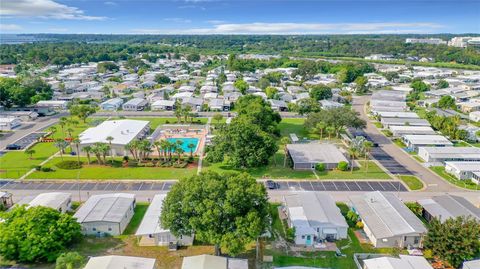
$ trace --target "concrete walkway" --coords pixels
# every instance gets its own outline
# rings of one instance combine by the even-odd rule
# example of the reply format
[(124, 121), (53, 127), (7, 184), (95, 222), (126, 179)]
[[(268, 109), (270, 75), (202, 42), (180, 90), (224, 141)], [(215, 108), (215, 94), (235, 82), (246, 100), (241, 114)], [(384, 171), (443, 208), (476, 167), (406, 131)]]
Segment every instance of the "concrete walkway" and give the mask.
[[(197, 174), (200, 174), (201, 170), (202, 170), (204, 155), (205, 146), (201, 148), (199, 154), (199, 159), (198, 163)], [(208, 119), (205, 127), (207, 131), (207, 135), (211, 134), (210, 133), (210, 129), (212, 118), (213, 117), (209, 117)]]

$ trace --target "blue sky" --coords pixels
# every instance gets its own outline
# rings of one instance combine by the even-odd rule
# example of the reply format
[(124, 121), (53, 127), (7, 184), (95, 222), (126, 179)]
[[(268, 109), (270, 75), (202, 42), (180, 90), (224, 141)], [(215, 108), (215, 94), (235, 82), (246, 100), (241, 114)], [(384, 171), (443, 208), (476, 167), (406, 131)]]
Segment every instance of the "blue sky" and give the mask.
[(448, 0), (426, 1), (412, 0), (402, 1), (394, 0), (358, 1), (339, 0), (191, 0), (36, 0), (2, 0), (0, 11), (0, 33), (85, 33), (130, 34), (138, 33), (145, 34), (348, 34), (383, 33), (480, 33), (480, 0)]

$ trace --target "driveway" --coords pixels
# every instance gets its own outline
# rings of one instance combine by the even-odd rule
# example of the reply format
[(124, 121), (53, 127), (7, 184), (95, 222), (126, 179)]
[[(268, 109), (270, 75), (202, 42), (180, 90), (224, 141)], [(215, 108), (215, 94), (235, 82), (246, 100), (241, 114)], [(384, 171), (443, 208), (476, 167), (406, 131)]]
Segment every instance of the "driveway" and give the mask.
[[(360, 113), (362, 119), (366, 120), (367, 125), (364, 131), (374, 142), (379, 144), (379, 149), (375, 150), (377, 152), (381, 152), (384, 159), (386, 154), (389, 160), (393, 160), (399, 164), (409, 172), (418, 177), (427, 185), (425, 191), (432, 192), (445, 192), (458, 191), (462, 189), (449, 183), (439, 176), (425, 167), (415, 160), (407, 153), (394, 144), (391, 140), (382, 134), (370, 121), (364, 110), (365, 104), (370, 100), (370, 96), (363, 96), (361, 97), (355, 97), (353, 101), (353, 108)], [(375, 154), (371, 155), (375, 158)], [(382, 162), (380, 158), (379, 162)]]

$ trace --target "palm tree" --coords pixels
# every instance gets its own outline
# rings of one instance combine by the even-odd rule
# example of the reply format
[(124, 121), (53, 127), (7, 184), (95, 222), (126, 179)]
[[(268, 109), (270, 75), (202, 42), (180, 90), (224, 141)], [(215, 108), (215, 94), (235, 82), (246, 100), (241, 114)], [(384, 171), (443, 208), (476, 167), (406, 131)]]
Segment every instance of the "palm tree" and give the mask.
[(33, 154), (34, 154), (37, 152), (33, 149), (26, 149), (25, 152), (25, 154), (29, 155), (29, 159), (32, 160), (33, 158)]
[(320, 139), (323, 139), (323, 133), (326, 127), (326, 124), (323, 122), (318, 122), (316, 126), (316, 131), (320, 132)]
[(58, 129), (54, 126), (52, 126), (48, 128), (49, 132), (51, 132), (52, 136), (57, 130)]
[(183, 113), (182, 114), (182, 109), (180, 101), (177, 99), (175, 102), (175, 107), (174, 114), (177, 119), (178, 124), (179, 123), (181, 122), (181, 118)]
[(195, 144), (191, 143), (190, 144), (189, 143), (187, 147), (190, 149), (190, 158), (193, 158), (193, 151), (196, 146)]
[(186, 123), (190, 114), (190, 113), (192, 110), (191, 106), (188, 105), (184, 107), (182, 111), (182, 115), (183, 113), (185, 123)]
[(153, 145), (155, 148), (158, 154), (158, 161), (157, 166), (159, 166), (161, 157), (162, 146), (162, 142), (159, 140), (158, 140), (154, 142)]
[(91, 150), (94, 155), (96, 156), (98, 164), (103, 164), (101, 156), (101, 152), (100, 145), (98, 144), (102, 144), (98, 142), (93, 145)]
[(160, 141), (162, 152), (163, 150), (164, 162), (168, 161), (167, 160), (167, 156), (169, 149), (169, 144), (171, 143), (166, 140), (162, 140)]
[(73, 144), (74, 142), (77, 152), (76, 151), (77, 156), (77, 160), (79, 165), (80, 165), (80, 152), (79, 148), (80, 144), (80, 139), (77, 137), (75, 137), (72, 141)]
[(72, 134), (74, 130), (74, 129), (71, 128), (67, 128), (66, 131), (69, 135), (70, 138), (72, 138)]
[(358, 148), (354, 147), (350, 147), (348, 150), (348, 152), (351, 158), (351, 173), (353, 173), (353, 169), (354, 163), (355, 158), (358, 156), (359, 152)]
[(176, 149), (175, 147), (175, 152), (176, 152), (178, 157), (177, 159), (177, 163), (180, 164), (181, 156), (184, 152), (183, 148), (179, 145), (177, 145)]
[(329, 139), (331, 139), (331, 134), (332, 136), (335, 132), (335, 128), (332, 126), (327, 126), (326, 129), (326, 131), (328, 134)]
[(125, 147), (125, 149), (129, 151), (134, 159), (138, 161), (139, 160), (138, 151), (139, 145), (139, 141), (137, 140), (132, 140), (132, 141), (128, 143)]
[(290, 138), (286, 137), (282, 137), (280, 141), (280, 142), (283, 146), (284, 152), (284, 165), (282, 166), (286, 167), (287, 161), (288, 152), (287, 145), (291, 143), (291, 142)]
[(369, 162), (368, 159), (370, 152), (373, 146), (373, 142), (366, 140), (363, 145), (365, 158), (366, 168), (366, 173), (368, 173)]
[(106, 156), (110, 150), (110, 146), (105, 143), (99, 143), (98, 148), (99, 146), (99, 150), (103, 158), (103, 164), (106, 164)]
[(64, 151), (68, 144), (65, 140), (59, 138), (59, 139), (56, 140), (54, 145), (59, 149), (60, 155), (63, 162), (63, 155)]
[(113, 153), (112, 146), (112, 142), (114, 139), (115, 138), (111, 136), (107, 136), (105, 139), (109, 142), (110, 152), (111, 160), (113, 165)]
[(87, 157), (88, 162), (89, 166), (91, 161), (90, 158), (90, 154), (92, 151), (92, 147), (90, 146), (86, 146), (81, 149), (85, 152)]
[(172, 156), (173, 150), (174, 152), (176, 148), (176, 144), (172, 142), (167, 142), (169, 143), (168, 145), (169, 157), (169, 161), (172, 161)]
[(67, 123), (68, 119), (69, 118), (63, 117), (61, 117), (59, 123), (59, 124), (61, 128), (63, 137), (65, 137), (65, 131), (64, 129)]

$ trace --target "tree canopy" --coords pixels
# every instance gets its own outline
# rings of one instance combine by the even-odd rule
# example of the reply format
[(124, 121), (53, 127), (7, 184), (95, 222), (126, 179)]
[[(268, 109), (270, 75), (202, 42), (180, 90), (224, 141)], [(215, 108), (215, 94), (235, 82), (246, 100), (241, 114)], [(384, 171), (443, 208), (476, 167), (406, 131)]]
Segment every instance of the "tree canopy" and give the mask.
[(222, 249), (233, 255), (238, 254), (245, 249), (246, 244), (251, 243), (267, 230), (268, 218), (268, 200), (266, 191), (264, 186), (257, 183), (255, 179), (246, 173), (238, 174), (219, 174), (215, 172), (209, 171), (191, 177), (182, 179), (172, 187), (163, 204), (161, 218), (162, 226), (168, 229), (176, 236), (182, 235), (187, 236), (194, 234), (199, 241), (214, 244), (216, 248), (216, 254), (220, 254)]
[(438, 102), (437, 105), (439, 108), (448, 109), (454, 109), (456, 108), (455, 99), (452, 97), (448, 95), (444, 95), (446, 96), (442, 96)]
[(430, 223), (428, 231), (424, 243), (424, 248), (432, 250), (433, 254), (449, 262), (453, 266), (457, 268), (466, 260), (472, 260), (480, 254), (480, 224), (475, 218), (456, 217), (458, 218), (449, 218), (442, 223), (437, 219), (433, 219)]
[(53, 91), (50, 86), (46, 83), (39, 77), (25, 77), (23, 78), (0, 78), (0, 105), (9, 108), (13, 106), (18, 106), (22, 107), (28, 105), (33, 104), (41, 100), (47, 100), (51, 99), (53, 95)]
[(359, 113), (347, 107), (340, 107), (338, 108), (334, 108), (323, 110), (319, 112), (309, 114), (305, 122), (305, 126), (310, 129), (314, 129), (317, 127), (318, 123), (323, 122), (327, 126), (334, 127), (337, 137), (343, 128), (351, 127), (356, 128), (361, 128), (365, 127), (366, 123), (365, 121), (359, 118)]
[(69, 109), (70, 113), (72, 116), (76, 116), (80, 119), (85, 123), (87, 118), (91, 115), (95, 113), (96, 111), (95, 107), (89, 106), (91, 105), (85, 105), (80, 104), (76, 105), (72, 105)]
[(167, 84), (171, 82), (171, 79), (167, 76), (162, 74), (159, 74), (155, 75), (155, 82), (159, 83), (160, 84)]
[(118, 64), (117, 66), (114, 62), (108, 61), (106, 62), (102, 62), (98, 63), (97, 67), (97, 71), (100, 73), (105, 73), (109, 71), (111, 71), (115, 72), (119, 70)]
[(0, 217), (5, 221), (0, 222), (0, 255), (9, 260), (14, 260), (22, 262), (34, 262), (45, 261), (52, 262), (71, 244), (81, 238), (81, 228), (79, 223), (70, 215), (59, 212), (51, 208), (43, 207), (32, 207), (27, 209), (25, 206), (18, 206), (7, 212), (1, 213)]
[(311, 88), (310, 91), (310, 97), (317, 101), (325, 99), (328, 99), (332, 97), (332, 92), (331, 88), (325, 85), (323, 85), (319, 84), (321, 85), (316, 85)]
[(237, 118), (240, 117), (248, 119), (252, 123), (257, 125), (263, 130), (270, 133), (274, 134), (278, 134), (278, 129), (277, 125), (281, 120), (279, 113), (273, 110), (269, 104), (262, 98), (258, 96), (252, 95), (246, 95), (239, 98), (235, 104), (235, 108), (237, 112)]

